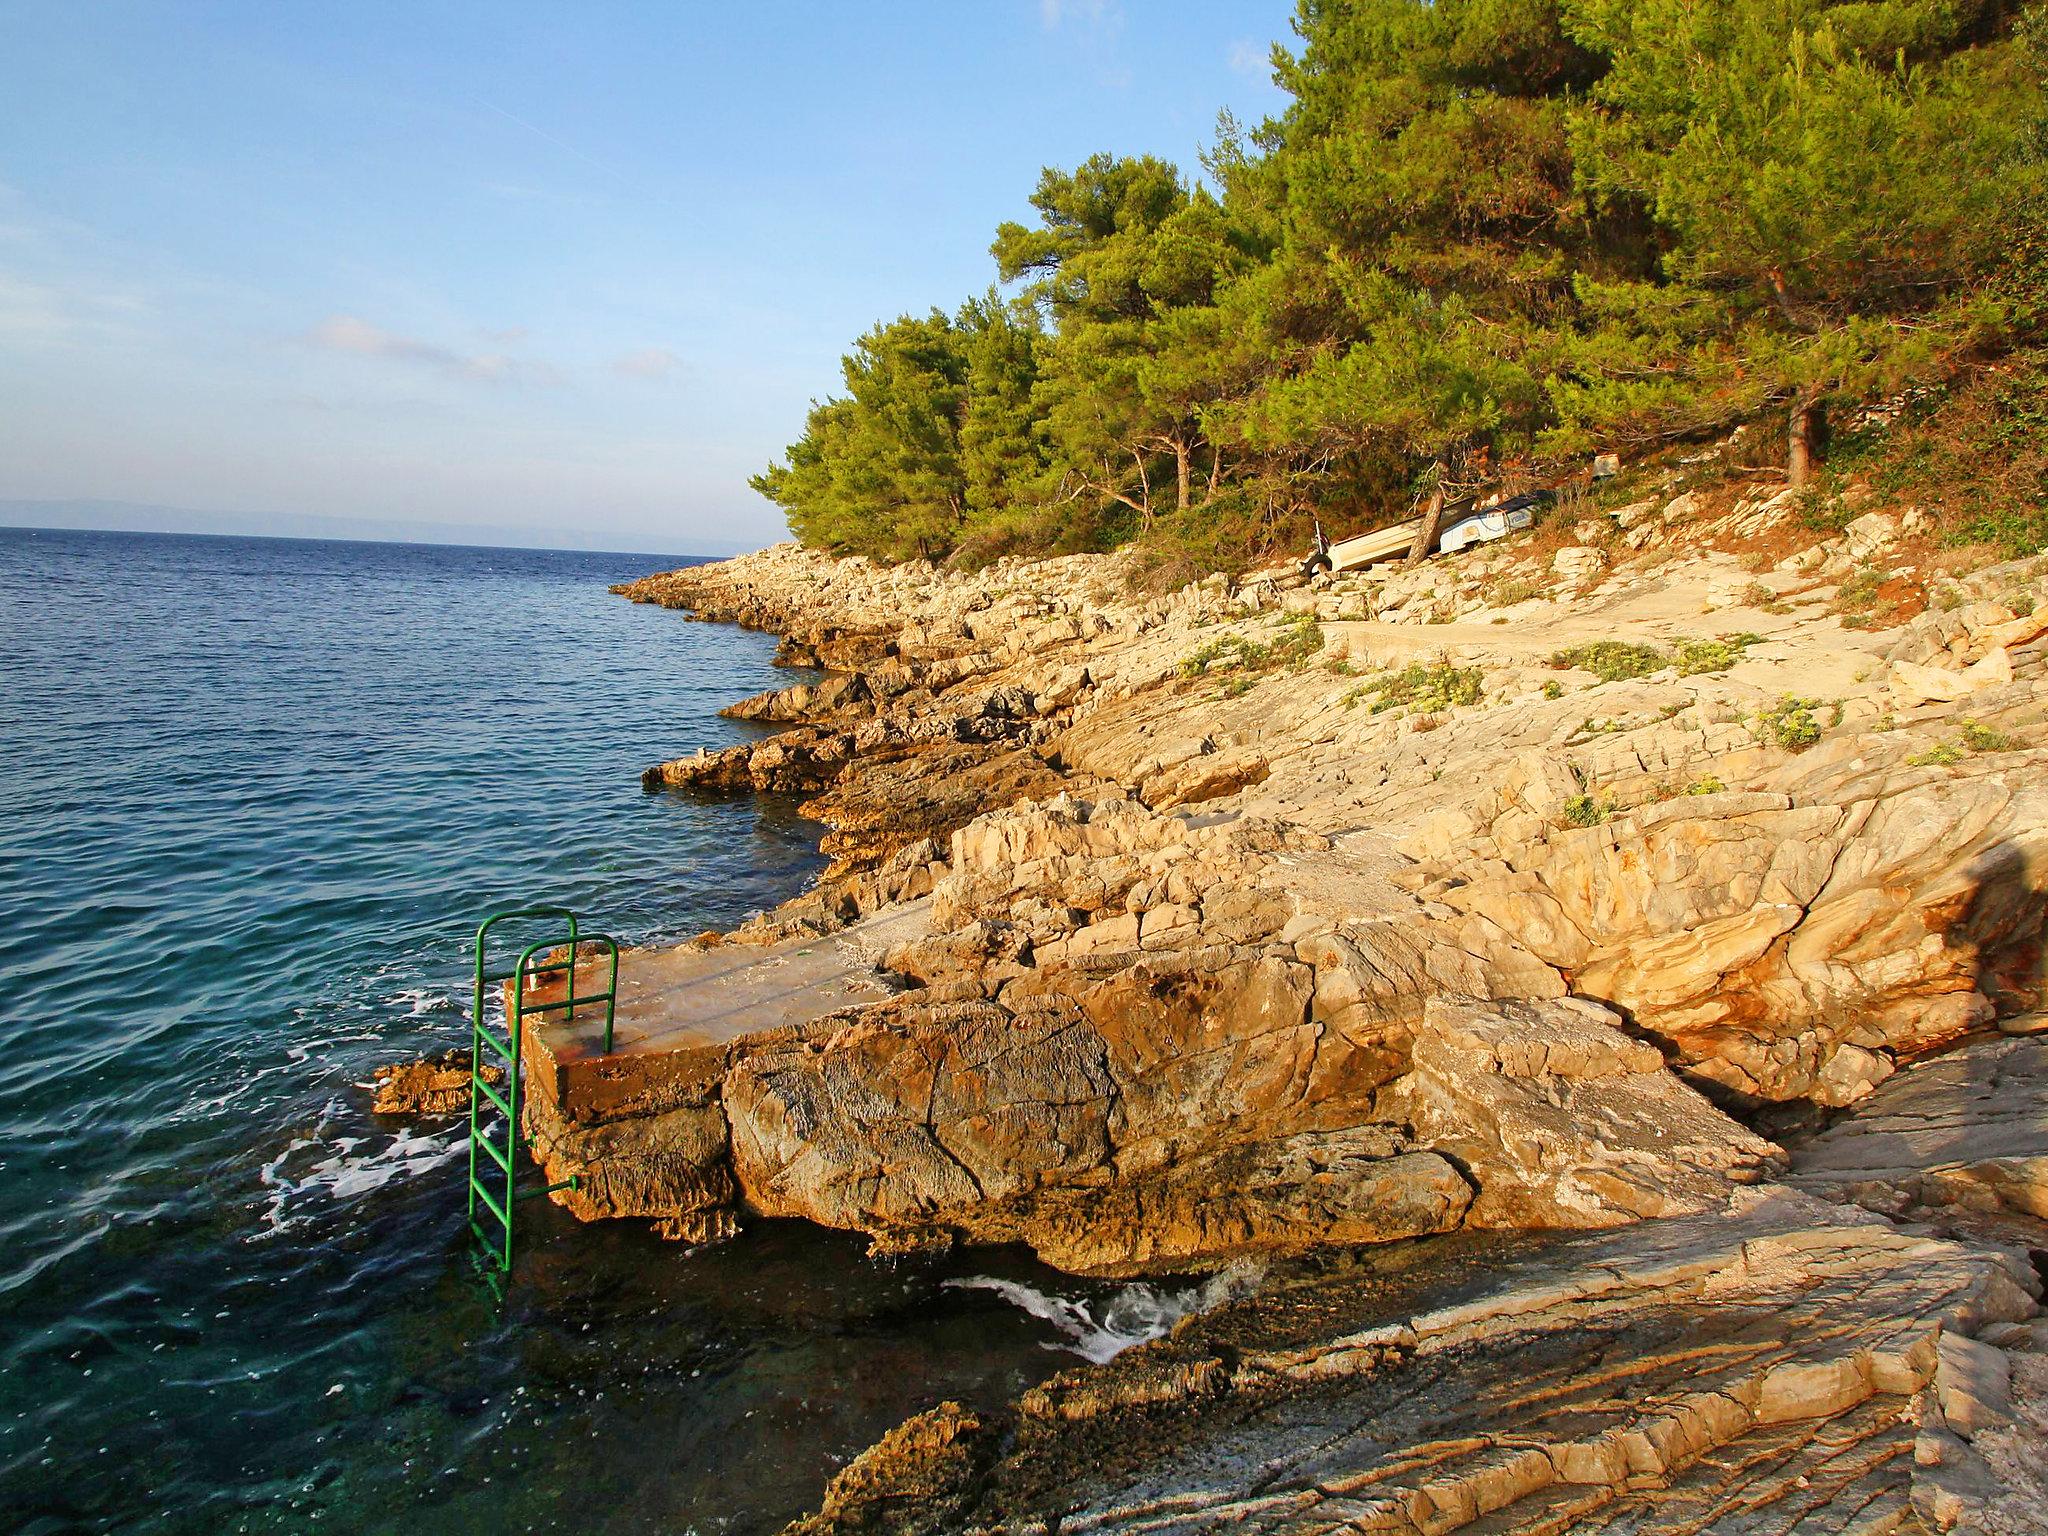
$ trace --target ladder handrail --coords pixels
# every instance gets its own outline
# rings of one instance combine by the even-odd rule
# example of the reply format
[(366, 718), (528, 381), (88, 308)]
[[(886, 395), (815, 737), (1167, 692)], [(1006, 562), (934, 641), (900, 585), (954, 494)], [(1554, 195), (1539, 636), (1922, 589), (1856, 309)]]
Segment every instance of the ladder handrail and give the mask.
[[(606, 1006), (604, 1054), (610, 1054), (613, 1048), (620, 945), (611, 935), (599, 933), (571, 939), (569, 959), (536, 966), (529, 966), (532, 955), (558, 946), (542, 941), (525, 949), (512, 973), (513, 995), (508, 1013), (515, 1021), (529, 1015), (564, 1010), (568, 1022), (573, 1022), (576, 1007), (602, 1001)], [(610, 958), (610, 971), (606, 989), (578, 998), (575, 989), (575, 971), (580, 962), (579, 946), (602, 946)], [(529, 1006), (523, 1001), (527, 976), (566, 970), (565, 998), (558, 1001)], [(519, 1041), (515, 1023), (513, 1043), (516, 1051)]]
[[(475, 934), (469, 1121), (468, 1223), (499, 1275), (509, 1276), (512, 1259), (512, 1212), (519, 1195), (515, 1187), (520, 1145), (520, 1090), (524, 1017), (564, 1009), (572, 1022), (578, 1006), (603, 1001), (606, 1006), (604, 1050), (609, 1055), (613, 1042), (620, 945), (608, 934), (584, 934), (574, 911), (564, 906), (541, 904), (492, 912), (478, 927)], [(523, 919), (552, 919), (567, 925), (567, 959), (550, 961), (536, 957), (563, 945), (559, 936), (526, 945), (510, 973), (498, 976), (487, 971), (487, 940), (492, 929), (501, 923)], [(575, 978), (583, 946), (598, 945), (610, 957), (610, 973), (605, 991), (578, 998)], [(486, 1022), (486, 988), (491, 982), (512, 981), (512, 992), (506, 1007), (507, 1038), (501, 1043)], [(566, 973), (565, 1001), (528, 1006), (525, 1001), (527, 982), (558, 972)], [(507, 1122), (504, 1152), (485, 1139), (480, 1120), (480, 1097), (487, 1097)], [(484, 1043), (506, 1059), (504, 1097), (492, 1092), (482, 1079)], [(502, 1204), (478, 1177), (480, 1144), (505, 1174)], [(501, 1236), (496, 1244), (487, 1236), (476, 1215), (479, 1201), (498, 1220)], [(530, 1194), (580, 1186), (580, 1174)]]

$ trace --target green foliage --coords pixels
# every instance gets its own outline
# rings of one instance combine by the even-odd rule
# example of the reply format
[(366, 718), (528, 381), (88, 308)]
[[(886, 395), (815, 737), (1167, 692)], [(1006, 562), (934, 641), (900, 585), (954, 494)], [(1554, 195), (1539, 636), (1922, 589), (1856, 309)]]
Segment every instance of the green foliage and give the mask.
[(1718, 776), (1708, 775), (1693, 781), (1686, 786), (1685, 794), (1693, 797), (1722, 793), (1727, 789), (1725, 784)]
[(1824, 727), (1815, 711), (1824, 707), (1824, 701), (1785, 695), (1770, 709), (1757, 712), (1754, 721), (1758, 734), (1771, 743), (1791, 752), (1805, 751), (1820, 739)]
[(1982, 512), (1952, 526), (1944, 535), (1944, 542), (1952, 546), (1983, 544), (1993, 546), (2003, 558), (2018, 559), (2048, 550), (2048, 502), (2034, 507), (2001, 507)]
[(1553, 700), (1562, 697), (1563, 691), (1562, 684), (1555, 680), (1548, 680), (1544, 685), (1542, 692), (1544, 698)]
[(1910, 755), (1905, 760), (1910, 766), (1949, 766), (1961, 761), (1968, 752), (1963, 743), (1957, 740), (1948, 740), (1922, 753)]
[(1761, 641), (1763, 637), (1748, 632), (1711, 639), (1684, 639), (1679, 642), (1677, 652), (1677, 670), (1682, 677), (1724, 671), (1740, 660), (1747, 647)]
[(1323, 640), (1320, 626), (1311, 614), (1288, 614), (1271, 641), (1260, 642), (1235, 631), (1207, 642), (1180, 660), (1176, 669), (1181, 678), (1190, 679), (1222, 671), (1257, 673), (1304, 662), (1321, 652)]
[(1582, 828), (1600, 825), (1609, 821), (1618, 808), (1611, 797), (1603, 795), (1597, 797), (1590, 793), (1582, 793), (1565, 800), (1562, 809), (1562, 819), (1568, 825)]
[(1671, 666), (1671, 660), (1664, 652), (1653, 646), (1622, 641), (1599, 641), (1568, 648), (1553, 654), (1552, 665), (1562, 668), (1575, 668), (1592, 672), (1604, 683), (1643, 677)]
[[(1949, 547), (1988, 546), (1992, 559), (2024, 558), (2048, 546), (2048, 382), (2048, 352), (2036, 344), (1969, 379), (1913, 392), (1882, 418), (1843, 435), (1829, 450), (1829, 470), (1859, 475), (1888, 500), (1922, 507), (1937, 521), (1939, 541)], [(1945, 590), (1938, 602), (1960, 602), (1959, 594)]]
[[(1199, 184), (1158, 158), (1099, 155), (1040, 175), (1029, 221), (1001, 224), (990, 250), (1007, 293), (877, 327), (845, 359), (843, 393), (813, 406), (800, 439), (755, 482), (807, 543), (891, 559), (1101, 548), (1138, 539), (1170, 570), (1236, 567), (1305, 543), (1312, 517), (1338, 535), (1396, 521), (1429, 496), (1461, 493), (1537, 456), (1668, 440), (1790, 404), (1803, 408), (1943, 377), (1952, 358), (1994, 355), (2048, 332), (2048, 46), (2032, 11), (1970, 0), (1302, 0), (1295, 47), (1274, 54), (1287, 109), (1246, 134), (1225, 118)], [(1975, 504), (1950, 532), (2014, 552), (2043, 542), (2043, 483)], [(2039, 440), (2039, 390), (2008, 412), (2015, 443)]]
[(1960, 726), (1961, 738), (1965, 746), (1973, 752), (1987, 753), (2013, 750), (2018, 744), (2015, 739), (2003, 731), (1974, 720), (1965, 719)]
[(1375, 696), (1371, 709), (1374, 714), (1405, 704), (1423, 713), (1476, 704), (1482, 696), (1482, 669), (1476, 666), (1460, 668), (1445, 660), (1433, 662), (1415, 662), (1397, 671), (1390, 672), (1363, 686), (1362, 694)]

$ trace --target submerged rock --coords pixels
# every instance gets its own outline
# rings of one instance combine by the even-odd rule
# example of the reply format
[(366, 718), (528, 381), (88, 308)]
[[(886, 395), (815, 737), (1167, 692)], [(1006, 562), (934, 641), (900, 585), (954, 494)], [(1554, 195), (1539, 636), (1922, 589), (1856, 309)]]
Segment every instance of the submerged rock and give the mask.
[[(407, 1062), (376, 1068), (373, 1078), (373, 1113), (403, 1116), (435, 1116), (468, 1111), (471, 1056), (466, 1049), (453, 1049)], [(501, 1087), (506, 1076), (503, 1067), (485, 1063), (480, 1074), (488, 1084)]]

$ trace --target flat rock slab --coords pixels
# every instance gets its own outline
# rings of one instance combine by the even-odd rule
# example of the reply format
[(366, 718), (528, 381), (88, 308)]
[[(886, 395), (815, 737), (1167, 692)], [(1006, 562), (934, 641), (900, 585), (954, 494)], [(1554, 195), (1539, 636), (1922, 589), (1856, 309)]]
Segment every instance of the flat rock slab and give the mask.
[[(688, 1097), (721, 1074), (731, 1041), (792, 1026), (885, 997), (891, 989), (877, 971), (877, 959), (890, 946), (922, 935), (928, 928), (929, 898), (887, 907), (838, 934), (761, 945), (692, 942), (670, 948), (622, 951), (611, 1052), (605, 1050), (603, 1006), (580, 1006), (573, 1015), (529, 1016), (523, 1042), (527, 1082), (566, 1120), (582, 1123), (649, 1111)], [(603, 987), (603, 965), (585, 963), (577, 972), (578, 993)], [(561, 995), (560, 984), (534, 993), (542, 1003)]]

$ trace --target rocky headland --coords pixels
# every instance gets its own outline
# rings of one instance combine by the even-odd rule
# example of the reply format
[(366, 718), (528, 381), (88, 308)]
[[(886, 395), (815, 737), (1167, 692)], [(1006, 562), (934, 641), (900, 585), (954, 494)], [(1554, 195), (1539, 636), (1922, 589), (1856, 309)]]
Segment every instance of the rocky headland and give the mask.
[(1149, 595), (1130, 555), (999, 562), (973, 575), (776, 549), (635, 582), (624, 596), (779, 634), (784, 662), (814, 673), (728, 711), (774, 731), (648, 768), (651, 791), (800, 793), (833, 862), (814, 889), (697, 949), (752, 948), (769, 961), (832, 947), (872, 981), (871, 995), (705, 1050), (684, 1077), (619, 1085), (594, 1108), (536, 1092), (528, 1131), (578, 1215), (647, 1218), (689, 1241), (730, 1235), (752, 1211), (864, 1231), (887, 1254), (956, 1243), (1021, 1242), (1068, 1271), (1117, 1276), (1276, 1260), (1263, 1288), (1105, 1366), (1060, 1375), (997, 1416), (944, 1405), (902, 1427), (839, 1477), (805, 1530), (1836, 1531), (2047, 1529), (2048, 1324), (2036, 1320), (2048, 1247), (2048, 1061), (2042, 993), (2048, 858), (2048, 558), (1946, 574), (1908, 509), (1819, 522), (1774, 484), (1656, 491), (1418, 568), (1308, 579), (1289, 567)]

